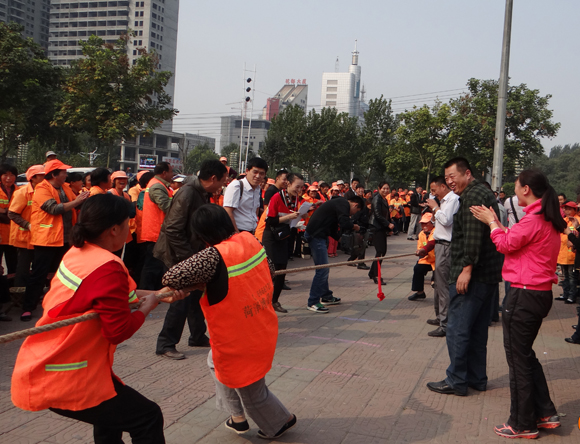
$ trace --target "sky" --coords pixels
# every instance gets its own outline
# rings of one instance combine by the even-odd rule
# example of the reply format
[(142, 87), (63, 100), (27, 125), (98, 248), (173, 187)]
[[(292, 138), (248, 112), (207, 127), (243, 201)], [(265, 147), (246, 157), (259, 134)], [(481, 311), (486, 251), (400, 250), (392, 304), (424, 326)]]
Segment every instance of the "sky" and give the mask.
[[(469, 78), (499, 79), (505, 8), (505, 0), (357, 0), (236, 1), (181, 0), (180, 5), (176, 75), (175, 106), (180, 112), (174, 120), (174, 131), (194, 133), (216, 138), (216, 147), (219, 147), (220, 116), (240, 114), (240, 103), (245, 96), (244, 78), (254, 77), (254, 116), (260, 115), (268, 97), (274, 96), (289, 78), (306, 79), (308, 84), (308, 105), (319, 110), (322, 72), (334, 72), (337, 55), (341, 72), (347, 72), (356, 39), (362, 73), (361, 80), (367, 92), (365, 101), (382, 96), (393, 99), (393, 111), (398, 112), (425, 104), (432, 105), (437, 98), (444, 102), (461, 94)], [(514, 0), (510, 60), (510, 85), (526, 84), (530, 89), (537, 89), (542, 96), (550, 94), (549, 108), (554, 111), (553, 120), (562, 124), (556, 138), (541, 140), (546, 151), (556, 145), (580, 143), (580, 131), (578, 105), (580, 97), (580, 40), (577, 35), (580, 19), (580, 0)]]

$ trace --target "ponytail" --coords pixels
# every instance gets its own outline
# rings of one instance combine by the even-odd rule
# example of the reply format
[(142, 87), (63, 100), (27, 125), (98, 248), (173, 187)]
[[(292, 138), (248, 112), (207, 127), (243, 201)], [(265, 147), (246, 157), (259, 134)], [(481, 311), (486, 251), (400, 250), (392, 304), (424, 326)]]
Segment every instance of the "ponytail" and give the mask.
[(517, 179), (522, 187), (528, 185), (534, 196), (541, 199), (541, 209), (535, 214), (543, 214), (546, 221), (551, 222), (555, 229), (559, 232), (563, 232), (566, 227), (566, 223), (561, 214), (557, 195), (554, 189), (549, 183), (548, 179), (540, 170), (534, 169), (522, 171)]
[(79, 249), (87, 242), (95, 241), (103, 232), (112, 227), (126, 222), (129, 217), (131, 203), (125, 199), (109, 193), (92, 196), (84, 202), (79, 217), (78, 223), (72, 228), (69, 239), (71, 244)]

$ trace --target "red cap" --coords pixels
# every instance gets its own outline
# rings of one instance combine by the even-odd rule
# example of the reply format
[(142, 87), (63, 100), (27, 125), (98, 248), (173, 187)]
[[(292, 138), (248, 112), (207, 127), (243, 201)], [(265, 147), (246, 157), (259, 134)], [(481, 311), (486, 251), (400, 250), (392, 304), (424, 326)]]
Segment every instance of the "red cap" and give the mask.
[(566, 207), (570, 207), (576, 209), (574, 210), (578, 210), (578, 206), (575, 202), (571, 201), (567, 202), (562, 206)]
[(55, 160), (48, 161), (44, 166), (44, 170), (45, 174), (47, 174), (53, 171), (58, 169), (61, 170), (66, 170), (72, 168), (70, 165), (66, 165), (61, 161), (57, 159), (53, 159)]
[(44, 175), (45, 173), (44, 166), (42, 165), (32, 165), (26, 172), (26, 178), (29, 182), (33, 176), (40, 174)]

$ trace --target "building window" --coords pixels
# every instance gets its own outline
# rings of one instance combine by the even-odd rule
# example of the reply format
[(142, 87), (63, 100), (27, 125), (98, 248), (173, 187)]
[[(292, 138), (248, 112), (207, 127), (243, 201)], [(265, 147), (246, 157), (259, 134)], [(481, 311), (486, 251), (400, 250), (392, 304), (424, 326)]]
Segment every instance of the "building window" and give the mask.
[(327, 92), (337, 92), (337, 89), (339, 88), (335, 87), (327, 87)]
[(337, 99), (337, 94), (327, 94), (326, 97), (326, 99)]
[(338, 85), (338, 80), (328, 80), (327, 83), (327, 85)]
[(326, 104), (326, 106), (336, 106), (336, 101), (327, 101)]

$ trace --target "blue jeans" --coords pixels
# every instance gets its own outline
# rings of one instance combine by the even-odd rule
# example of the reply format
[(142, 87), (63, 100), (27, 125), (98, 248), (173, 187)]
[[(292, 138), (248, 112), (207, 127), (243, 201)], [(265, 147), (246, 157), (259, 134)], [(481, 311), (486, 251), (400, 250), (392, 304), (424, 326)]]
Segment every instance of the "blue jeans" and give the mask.
[(456, 390), (461, 392), (466, 393), (469, 385), (479, 390), (485, 390), (487, 385), (486, 362), (489, 319), (493, 294), (499, 284), (487, 284), (471, 281), (466, 294), (458, 294), (455, 282), (449, 286), (449, 303), (447, 333), (446, 338), (450, 360), (450, 364), (446, 372), (447, 374), (446, 382)]
[[(330, 291), (328, 283), (329, 268), (316, 270), (311, 286), (308, 302), (308, 306), (314, 305), (320, 302), (320, 299), (329, 299), (333, 297), (332, 291)], [(308, 232), (305, 232), (304, 238), (309, 244), (313, 260), (315, 265), (319, 265), (328, 264), (328, 253), (326, 239), (324, 238), (311, 237)]]
[(577, 294), (578, 272), (575, 268), (573, 264), (568, 265), (564, 265), (560, 264), (561, 269), (563, 274), (562, 286), (563, 290), (563, 296), (567, 299), (569, 299), (575, 302), (577, 298)]

